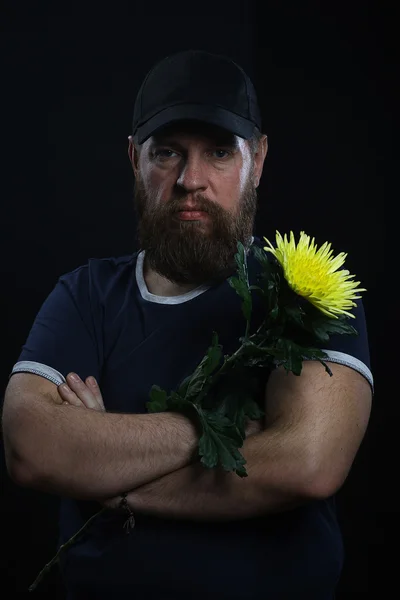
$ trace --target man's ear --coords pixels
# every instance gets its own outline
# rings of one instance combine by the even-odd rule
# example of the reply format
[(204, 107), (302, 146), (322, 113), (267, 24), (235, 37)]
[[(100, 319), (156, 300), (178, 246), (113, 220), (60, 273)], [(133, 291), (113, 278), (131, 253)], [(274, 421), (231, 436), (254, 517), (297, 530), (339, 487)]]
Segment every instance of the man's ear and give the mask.
[(129, 141), (128, 148), (128, 154), (130, 162), (131, 162), (135, 177), (137, 175), (139, 158), (139, 154), (135, 146), (132, 136), (127, 137)]
[(263, 169), (264, 163), (268, 150), (268, 139), (266, 135), (263, 135), (259, 141), (258, 148), (254, 156), (254, 181), (257, 188), (261, 177)]

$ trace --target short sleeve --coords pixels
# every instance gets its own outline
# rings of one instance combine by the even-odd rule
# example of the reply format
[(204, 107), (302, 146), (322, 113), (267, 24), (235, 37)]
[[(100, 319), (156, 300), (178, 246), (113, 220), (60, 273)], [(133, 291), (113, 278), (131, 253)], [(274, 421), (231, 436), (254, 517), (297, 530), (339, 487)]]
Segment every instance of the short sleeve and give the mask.
[(16, 363), (13, 368), (10, 377), (16, 372), (29, 372), (43, 376), (58, 385), (64, 381), (67, 374), (72, 371), (76, 372), (83, 380), (91, 374), (99, 380), (101, 367), (99, 357), (96, 328), (92, 307), (93, 302), (90, 291), (88, 267), (80, 267), (74, 271), (60, 277), (57, 283), (42, 305), (36, 317)]
[(358, 300), (351, 313), (356, 317), (349, 322), (357, 330), (357, 335), (332, 335), (328, 344), (322, 346), (322, 348), (328, 355), (327, 361), (335, 362), (346, 365), (360, 372), (369, 382), (373, 390), (374, 386), (373, 377), (371, 370), (370, 356), (368, 334), (364, 307), (361, 300)]

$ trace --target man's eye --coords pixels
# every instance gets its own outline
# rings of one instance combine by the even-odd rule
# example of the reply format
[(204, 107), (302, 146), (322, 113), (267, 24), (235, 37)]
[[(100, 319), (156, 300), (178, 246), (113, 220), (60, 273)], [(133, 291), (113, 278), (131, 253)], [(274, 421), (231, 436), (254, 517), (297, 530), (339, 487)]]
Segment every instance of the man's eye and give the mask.
[[(216, 149), (214, 152), (217, 154), (224, 153), (229, 156), (232, 153), (224, 149)], [(225, 156), (217, 155), (217, 158), (221, 159), (225, 158)]]
[(155, 151), (154, 155), (159, 158), (170, 158), (172, 153), (173, 155), (174, 153), (172, 150), (163, 148)]
[[(167, 159), (171, 157), (177, 153), (172, 150), (167, 148), (160, 148), (154, 151), (154, 157), (160, 159)], [(230, 156), (233, 153), (225, 149), (216, 149), (211, 152), (218, 159), (224, 159)]]

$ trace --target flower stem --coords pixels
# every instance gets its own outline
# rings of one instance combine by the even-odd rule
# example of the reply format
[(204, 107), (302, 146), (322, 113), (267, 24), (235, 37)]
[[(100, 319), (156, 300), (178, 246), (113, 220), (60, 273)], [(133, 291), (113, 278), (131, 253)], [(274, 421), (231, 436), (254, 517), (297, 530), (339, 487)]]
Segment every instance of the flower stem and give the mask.
[(245, 341), (247, 341), (249, 337), (250, 327), (250, 320), (251, 319), (247, 320), (245, 334)]
[(61, 552), (66, 550), (70, 546), (71, 546), (97, 516), (100, 516), (104, 511), (109, 510), (108, 507), (103, 507), (102, 509), (90, 517), (88, 520), (77, 533), (72, 536), (67, 542), (61, 545), (58, 551), (51, 561), (45, 565), (46, 566), (42, 569), (32, 585), (29, 588), (29, 592), (34, 591), (37, 586), (45, 575), (58, 560)]
[[(245, 346), (245, 343), (242, 343), (238, 349), (230, 356), (225, 361), (218, 371), (217, 371), (213, 377), (213, 384), (217, 378), (222, 374), (227, 371), (228, 367), (238, 359), (242, 352)], [(246, 329), (245, 334), (245, 342), (249, 340), (253, 336), (249, 336), (250, 322), (251, 321), (247, 321)], [(259, 326), (254, 336), (257, 336), (262, 329), (265, 324), (264, 320)]]

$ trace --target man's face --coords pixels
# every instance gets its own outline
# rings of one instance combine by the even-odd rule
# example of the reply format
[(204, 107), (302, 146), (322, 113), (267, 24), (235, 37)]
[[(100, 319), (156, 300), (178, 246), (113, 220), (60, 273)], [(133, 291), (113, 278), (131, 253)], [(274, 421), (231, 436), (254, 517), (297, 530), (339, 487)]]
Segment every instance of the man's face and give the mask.
[(177, 284), (200, 284), (225, 278), (230, 275), (235, 267), (234, 257), (239, 240), (246, 246), (250, 242), (257, 206), (257, 195), (254, 180), (254, 164), (248, 142), (220, 128), (204, 124), (191, 122), (172, 125), (148, 139), (141, 147), (140, 156), (133, 160), (136, 181), (135, 192), (135, 205), (138, 216), (138, 237), (140, 248), (145, 250), (150, 267), (165, 278)]

